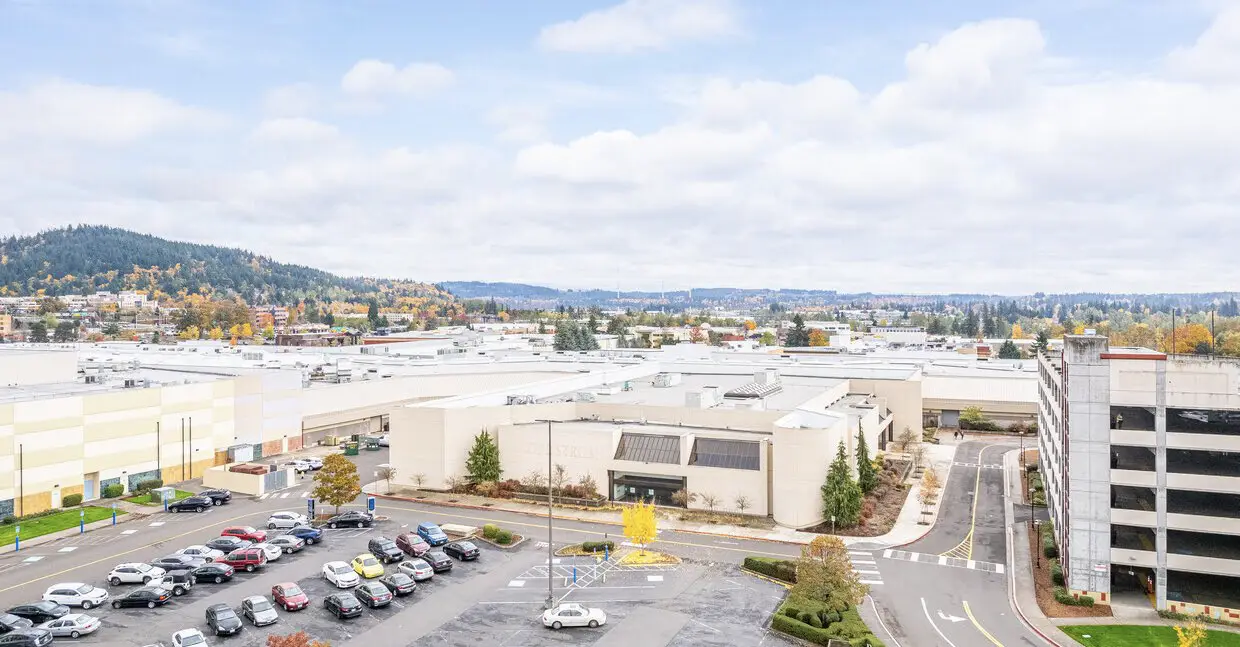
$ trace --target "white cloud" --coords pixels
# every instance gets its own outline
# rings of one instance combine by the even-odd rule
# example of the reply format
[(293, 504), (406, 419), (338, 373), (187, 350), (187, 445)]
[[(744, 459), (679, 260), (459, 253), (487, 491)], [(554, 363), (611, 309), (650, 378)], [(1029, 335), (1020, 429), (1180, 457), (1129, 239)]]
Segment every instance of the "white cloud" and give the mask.
[(251, 133), (251, 140), (262, 143), (301, 143), (308, 144), (333, 142), (339, 139), (341, 132), (334, 126), (310, 119), (299, 117), (278, 117), (265, 120), (258, 125)]
[(266, 114), (273, 117), (303, 117), (313, 113), (318, 106), (319, 100), (319, 93), (313, 85), (306, 83), (295, 83), (274, 88), (268, 91), (264, 97), (263, 108)]
[(542, 48), (554, 51), (589, 53), (630, 53), (638, 51), (664, 49), (679, 41), (700, 41), (735, 35), (740, 31), (733, 8), (728, 0), (627, 0), (621, 4), (585, 14), (579, 18), (547, 26), (541, 30), (538, 41)]
[(1209, 28), (1190, 46), (1179, 47), (1172, 52), (1168, 60), (1168, 67), (1174, 73), (1188, 79), (1240, 81), (1240, 5), (1232, 4), (1221, 9)]
[(341, 89), (347, 93), (366, 96), (374, 96), (390, 94), (427, 94), (441, 90), (453, 83), (454, 75), (452, 71), (441, 65), (434, 63), (413, 62), (400, 69), (392, 63), (372, 59), (358, 61), (341, 79)]
[(196, 130), (217, 127), (226, 122), (223, 118), (208, 111), (183, 105), (148, 91), (83, 84), (60, 80), (51, 80), (14, 92), (0, 92), (0, 140), (25, 139), (52, 141), (76, 141), (97, 144), (124, 144), (154, 135), (188, 129)]
[(545, 122), (548, 118), (548, 108), (532, 105), (500, 105), (487, 113), (487, 122), (499, 128), (498, 138), (502, 141), (524, 143), (535, 142), (544, 139), (546, 135)]

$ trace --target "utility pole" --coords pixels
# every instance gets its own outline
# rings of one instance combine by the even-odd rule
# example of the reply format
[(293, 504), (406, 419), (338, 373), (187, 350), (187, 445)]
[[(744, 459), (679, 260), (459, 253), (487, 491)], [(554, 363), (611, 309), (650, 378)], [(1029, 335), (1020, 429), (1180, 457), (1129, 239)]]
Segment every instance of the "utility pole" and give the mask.
[(547, 463), (548, 467), (547, 482), (548, 487), (547, 500), (547, 527), (548, 535), (547, 542), (548, 548), (547, 569), (548, 577), (547, 581), (548, 591), (545, 608), (550, 609), (554, 607), (553, 572), (554, 549), (552, 540), (553, 530), (553, 500), (552, 477), (552, 419), (538, 420), (547, 423)]

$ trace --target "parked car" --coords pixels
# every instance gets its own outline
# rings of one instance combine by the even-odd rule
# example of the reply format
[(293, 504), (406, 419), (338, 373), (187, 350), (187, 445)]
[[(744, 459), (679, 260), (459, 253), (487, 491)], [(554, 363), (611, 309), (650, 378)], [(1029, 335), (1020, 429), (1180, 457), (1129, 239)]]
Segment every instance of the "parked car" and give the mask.
[(200, 513), (204, 512), (210, 509), (215, 505), (213, 500), (209, 497), (203, 496), (191, 496), (184, 499), (167, 504), (168, 511), (175, 513), (185, 512), (190, 511)]
[(257, 529), (251, 526), (231, 526), (221, 530), (220, 537), (234, 537), (256, 543), (265, 541), (267, 538), (267, 532)]
[(309, 605), (309, 598), (297, 584), (289, 582), (278, 584), (272, 587), (272, 598), (275, 604), (283, 608), (287, 611), (296, 611), (304, 608)]
[(218, 550), (204, 545), (192, 545), (175, 552), (178, 554), (185, 555), (203, 560), (206, 562), (211, 562), (226, 555), (225, 551)]
[(208, 489), (198, 493), (198, 496), (203, 496), (211, 499), (214, 505), (221, 505), (231, 502), (232, 494), (230, 490), (223, 488), (215, 488), (213, 489)]
[(291, 536), (296, 537), (305, 541), (307, 545), (312, 545), (321, 542), (323, 533), (320, 528), (309, 526), (298, 526), (288, 530), (285, 534)]
[(301, 459), (309, 464), (312, 470), (318, 470), (322, 469), (323, 465), (323, 459), (320, 457), (311, 456)]
[(71, 607), (80, 607), (87, 610), (102, 605), (109, 597), (108, 592), (104, 589), (83, 583), (60, 583), (49, 587), (42, 596), (43, 600), (54, 602)]
[(218, 603), (208, 607), (205, 612), (206, 625), (218, 636), (232, 635), (240, 631), (242, 627), (242, 622), (233, 609), (228, 604)]
[(202, 632), (195, 628), (190, 628), (181, 630), (173, 634), (172, 639), (172, 643), (173, 647), (207, 647), (208, 644)]
[(419, 557), (432, 548), (424, 539), (416, 533), (402, 533), (397, 536), (395, 542), (400, 549), (409, 555), (415, 557)]
[(422, 538), (433, 547), (441, 546), (449, 542), (449, 538), (436, 523), (423, 522), (418, 525), (416, 529), (416, 534)]
[(222, 563), (231, 566), (235, 569), (243, 569), (247, 572), (252, 572), (259, 568), (264, 567), (267, 563), (267, 559), (263, 550), (257, 548), (251, 547), (234, 551), (216, 563)]
[(100, 628), (102, 622), (97, 618), (86, 614), (72, 613), (61, 618), (40, 624), (39, 628), (49, 631), (53, 637), (66, 637), (75, 639), (85, 635), (92, 634)]
[(0, 635), (10, 632), (33, 627), (33, 623), (30, 620), (6, 613), (0, 611)]
[(278, 561), (284, 553), (283, 549), (266, 542), (261, 542), (251, 546), (250, 549), (262, 550), (268, 562)]
[(150, 564), (156, 567), (162, 568), (165, 572), (186, 571), (194, 569), (208, 563), (204, 560), (186, 555), (174, 554), (153, 560)]
[(53, 640), (51, 632), (47, 630), (39, 628), (24, 628), (0, 636), (0, 647), (43, 647), (51, 644)]
[(235, 569), (231, 566), (227, 564), (218, 562), (213, 562), (200, 567), (190, 572), (190, 575), (196, 583), (205, 582), (212, 582), (218, 584), (231, 579), (235, 573)]
[(327, 522), (327, 526), (333, 529), (344, 526), (353, 526), (359, 528), (373, 526), (373, 516), (366, 512), (350, 510), (332, 517)]
[(362, 615), (363, 605), (355, 596), (347, 592), (339, 592), (328, 595), (324, 600), (324, 606), (339, 619), (352, 618)]
[(305, 547), (306, 542), (294, 536), (288, 535), (280, 535), (269, 540), (266, 544), (279, 548), (284, 554), (290, 554), (301, 551)]
[(43, 600), (38, 602), (20, 605), (10, 608), (6, 613), (27, 619), (36, 624), (57, 619), (69, 614), (70, 610), (67, 606), (53, 601)]
[(431, 566), (435, 573), (450, 571), (453, 566), (452, 560), (441, 550), (434, 549), (424, 554), (421, 558)]
[(435, 572), (431, 565), (421, 558), (413, 558), (401, 563), (398, 568), (398, 572), (407, 574), (416, 581), (424, 581), (432, 579)]
[(353, 594), (364, 604), (372, 609), (386, 606), (391, 603), (393, 596), (386, 586), (378, 582), (364, 582), (353, 590)]
[(416, 591), (417, 585), (413, 578), (409, 575), (403, 572), (397, 571), (383, 576), (379, 581), (382, 584), (392, 593), (397, 596), (402, 596), (411, 594)]
[(378, 442), (379, 446), (384, 447), (389, 447), (389, 434), (383, 434), (378, 437)]
[(284, 467), (291, 467), (299, 474), (308, 472), (312, 470), (310, 463), (302, 459), (293, 459), (284, 464)]
[(206, 543), (206, 547), (211, 549), (220, 551), (222, 555), (216, 558), (217, 560), (233, 551), (251, 546), (255, 542), (231, 536), (222, 536), (211, 540)]
[(355, 586), (360, 583), (360, 577), (349, 564), (341, 561), (333, 561), (325, 564), (322, 569), (322, 576), (331, 583), (340, 588), (346, 588)]
[(267, 520), (267, 529), (290, 529), (297, 526), (304, 525), (308, 525), (308, 521), (305, 515), (294, 512), (283, 511), (272, 513)]
[(115, 609), (135, 607), (142, 607), (153, 608), (166, 604), (171, 598), (170, 591), (157, 587), (142, 587), (131, 591), (124, 595), (112, 599), (111, 606)]
[(475, 560), (480, 556), (480, 552), (477, 546), (469, 541), (459, 541), (457, 542), (451, 542), (443, 547), (443, 552), (461, 561), (470, 561)]
[(589, 608), (577, 603), (562, 603), (557, 606), (545, 611), (542, 616), (543, 625), (557, 630), (563, 627), (586, 626), (595, 628), (606, 623), (606, 615), (601, 609)]
[(384, 566), (372, 555), (367, 553), (358, 555), (351, 561), (351, 565), (354, 571), (359, 575), (368, 579), (382, 576), (384, 572)]
[(108, 581), (114, 586), (137, 583), (146, 584), (155, 579), (162, 577), (165, 573), (165, 569), (142, 563), (122, 563), (114, 568), (108, 575)]
[(278, 622), (279, 618), (277, 611), (270, 601), (266, 598), (262, 596), (250, 596), (242, 599), (242, 616), (247, 619), (256, 627), (269, 625)]
[(194, 571), (178, 571), (166, 573), (160, 580), (150, 582), (151, 586), (155, 586), (170, 591), (174, 597), (179, 597), (189, 592), (193, 588), (194, 577), (190, 574)]
[(373, 555), (384, 563), (389, 563), (401, 561), (404, 556), (403, 551), (397, 547), (396, 543), (390, 539), (381, 536), (370, 539), (368, 543), (368, 551)]

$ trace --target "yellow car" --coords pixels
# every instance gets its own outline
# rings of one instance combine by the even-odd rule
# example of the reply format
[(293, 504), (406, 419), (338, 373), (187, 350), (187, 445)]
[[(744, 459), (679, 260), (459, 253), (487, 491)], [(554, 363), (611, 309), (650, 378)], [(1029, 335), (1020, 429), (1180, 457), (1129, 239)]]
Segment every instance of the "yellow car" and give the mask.
[(383, 565), (371, 554), (360, 554), (352, 560), (351, 564), (354, 571), (364, 578), (374, 578), (383, 576), (385, 572)]

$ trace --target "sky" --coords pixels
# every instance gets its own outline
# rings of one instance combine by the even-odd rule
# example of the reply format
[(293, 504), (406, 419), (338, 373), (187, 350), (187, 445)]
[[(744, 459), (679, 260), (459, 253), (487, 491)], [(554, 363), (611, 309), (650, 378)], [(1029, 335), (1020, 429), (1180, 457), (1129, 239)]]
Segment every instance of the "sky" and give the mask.
[(1240, 289), (1235, 253), (1240, 230), (1240, 0), (870, 0), (541, 0), (537, 2), (394, 0), (0, 0), (0, 234), (19, 235), (77, 223), (114, 225), (179, 240), (242, 247), (273, 258), (341, 273), (416, 279), (526, 282), (563, 288), (647, 289), (722, 286), (889, 292), (1172, 292)]

